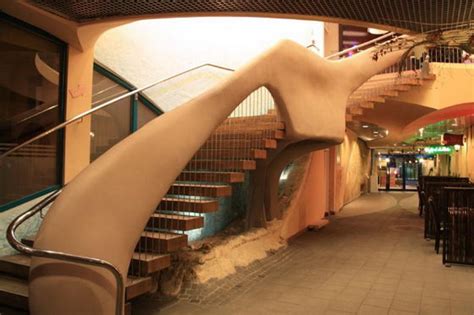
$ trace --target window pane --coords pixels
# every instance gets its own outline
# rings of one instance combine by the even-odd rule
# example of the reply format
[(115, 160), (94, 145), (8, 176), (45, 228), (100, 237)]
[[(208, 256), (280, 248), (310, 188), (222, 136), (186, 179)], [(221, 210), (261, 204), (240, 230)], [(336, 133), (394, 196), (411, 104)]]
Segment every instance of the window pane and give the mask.
[[(47, 130), (61, 122), (61, 113), (59, 101), (60, 83), (60, 76), (63, 46), (38, 35), (33, 31), (23, 29), (0, 17), (0, 153), (4, 152), (18, 144), (42, 132)], [(6, 203), (26, 196), (59, 183), (60, 177), (60, 148), (57, 132), (28, 146), (0, 161), (0, 206)]]
[[(130, 134), (130, 126), (131, 98), (128, 97), (92, 114), (91, 129), (91, 161), (93, 161), (125, 137)], [(93, 101), (94, 107), (101, 104), (107, 100), (128, 92), (127, 90), (98, 72), (94, 72), (94, 90)]]
[(144, 105), (140, 100), (138, 103), (137, 121), (137, 125), (138, 129), (140, 128), (150, 121), (157, 117), (157, 114)]

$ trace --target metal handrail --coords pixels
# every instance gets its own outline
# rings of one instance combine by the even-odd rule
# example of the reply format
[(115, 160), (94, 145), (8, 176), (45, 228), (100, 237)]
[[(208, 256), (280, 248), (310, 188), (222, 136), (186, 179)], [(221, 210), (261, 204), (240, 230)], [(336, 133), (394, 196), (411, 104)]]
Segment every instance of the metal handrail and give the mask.
[(327, 59), (333, 59), (333, 58), (341, 56), (351, 51), (356, 51), (361, 48), (369, 45), (384, 39), (387, 38), (392, 37), (397, 33), (393, 32), (390, 32), (386, 34), (363, 43), (352, 47), (341, 51), (337, 53), (324, 57)]
[(74, 255), (56, 251), (37, 249), (27, 246), (19, 241), (15, 233), (18, 227), (28, 219), (42, 210), (56, 199), (63, 189), (59, 189), (42, 200), (31, 208), (14, 219), (8, 226), (6, 235), (8, 243), (15, 249), (24, 254), (37, 257), (56, 259), (99, 267), (107, 270), (112, 273), (116, 281), (117, 286), (116, 295), (116, 315), (122, 315), (122, 311), (124, 306), (124, 280), (118, 268), (112, 264), (104, 260), (89, 257)]
[(192, 68), (164, 79), (154, 82), (121, 95), (104, 103), (75, 116), (64, 122), (44, 132), (43, 132), (20, 144), (0, 155), (0, 160), (14, 152), (29, 144), (49, 135), (63, 128), (92, 114), (97, 111), (102, 109), (116, 102), (138, 93), (154, 86), (165, 82), (187, 73), (206, 66), (209, 66), (217, 68), (228, 71), (235, 71), (232, 69), (208, 63), (207, 63)]

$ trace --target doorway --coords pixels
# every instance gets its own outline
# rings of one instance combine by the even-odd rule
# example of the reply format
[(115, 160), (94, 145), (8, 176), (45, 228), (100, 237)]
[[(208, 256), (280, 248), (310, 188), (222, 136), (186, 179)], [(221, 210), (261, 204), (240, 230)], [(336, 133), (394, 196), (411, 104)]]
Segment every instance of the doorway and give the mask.
[(378, 189), (388, 191), (416, 191), (418, 183), (418, 179), (422, 171), (422, 162), (424, 160), (419, 158), (415, 155), (380, 155), (378, 161)]

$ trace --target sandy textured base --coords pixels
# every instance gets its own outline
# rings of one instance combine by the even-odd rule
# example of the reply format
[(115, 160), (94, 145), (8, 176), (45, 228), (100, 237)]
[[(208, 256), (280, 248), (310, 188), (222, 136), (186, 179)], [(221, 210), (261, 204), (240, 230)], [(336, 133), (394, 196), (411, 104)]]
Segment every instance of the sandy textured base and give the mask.
[(202, 264), (193, 267), (198, 281), (203, 283), (213, 278), (221, 279), (231, 274), (236, 272), (236, 267), (244, 267), (257, 260), (265, 258), (269, 252), (274, 251), (286, 246), (286, 242), (280, 238), (280, 231), (282, 222), (276, 220), (269, 223), (266, 229), (265, 228), (253, 229), (242, 234), (233, 236), (221, 244), (214, 247), (206, 254), (201, 259)]

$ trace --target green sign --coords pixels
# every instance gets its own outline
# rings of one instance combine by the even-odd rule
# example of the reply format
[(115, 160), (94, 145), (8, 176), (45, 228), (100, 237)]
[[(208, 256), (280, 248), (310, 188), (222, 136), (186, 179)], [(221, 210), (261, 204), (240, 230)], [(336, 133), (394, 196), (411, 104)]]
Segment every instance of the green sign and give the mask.
[(424, 148), (424, 153), (429, 154), (451, 154), (453, 151), (453, 147), (449, 146), (430, 146)]

